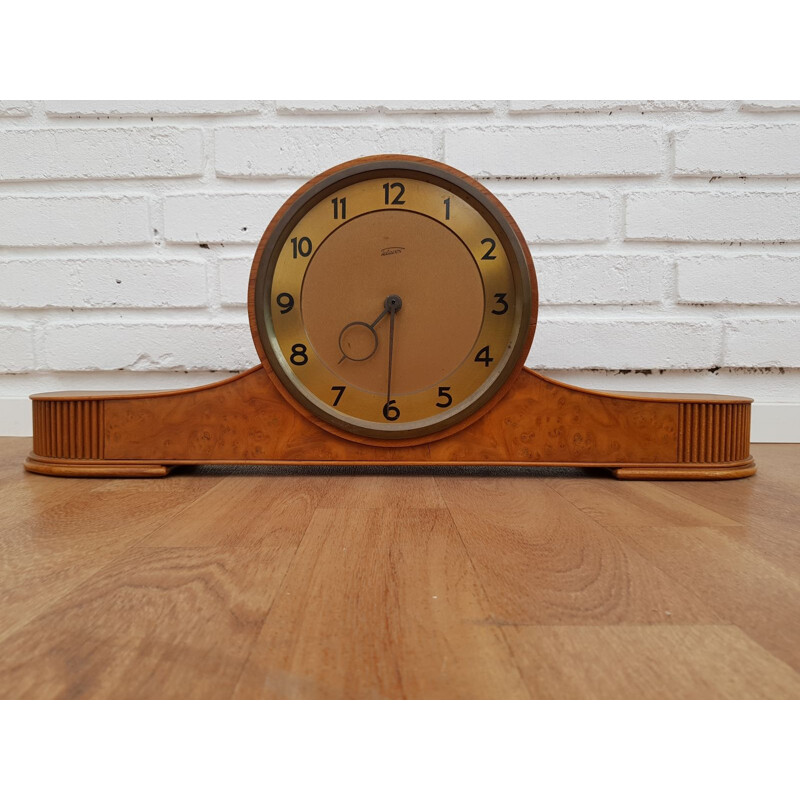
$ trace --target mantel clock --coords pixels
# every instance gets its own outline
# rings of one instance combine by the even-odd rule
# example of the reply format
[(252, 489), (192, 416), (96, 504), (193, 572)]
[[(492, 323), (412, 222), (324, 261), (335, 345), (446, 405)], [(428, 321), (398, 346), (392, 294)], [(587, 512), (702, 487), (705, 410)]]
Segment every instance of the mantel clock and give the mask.
[(136, 394), (92, 392), (33, 395), (34, 446), (25, 468), (49, 475), (157, 476), (180, 464), (237, 463), (292, 465), (551, 465), (607, 467), (619, 478), (739, 478), (756, 471), (749, 450), (750, 399), (715, 395), (639, 395), (585, 390), (549, 379), (523, 367), (537, 328), (538, 295), (534, 265), (522, 234), (506, 209), (489, 191), (467, 175), (438, 162), (410, 156), (384, 155), (353, 160), (320, 174), (289, 198), (268, 226), (255, 253), (249, 284), (248, 315), (260, 365), (232, 378), (200, 388)]

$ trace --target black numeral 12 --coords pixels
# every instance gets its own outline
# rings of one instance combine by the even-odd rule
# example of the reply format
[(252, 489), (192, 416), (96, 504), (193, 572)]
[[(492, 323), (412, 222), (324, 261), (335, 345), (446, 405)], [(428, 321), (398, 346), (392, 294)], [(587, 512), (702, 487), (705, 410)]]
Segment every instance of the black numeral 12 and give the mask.
[[(404, 185), (399, 182), (389, 183), (383, 184), (384, 192), (384, 201), (386, 205), (400, 205), (405, 204), (405, 201), (401, 199), (404, 193), (405, 189)], [(398, 189), (397, 193), (392, 200), (390, 198), (390, 189)]]

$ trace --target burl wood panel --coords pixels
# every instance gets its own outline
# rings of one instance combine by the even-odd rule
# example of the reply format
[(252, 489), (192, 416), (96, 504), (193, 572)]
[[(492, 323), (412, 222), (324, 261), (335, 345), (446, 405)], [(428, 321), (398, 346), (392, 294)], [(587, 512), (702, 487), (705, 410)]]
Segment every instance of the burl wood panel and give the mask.
[(140, 399), (110, 399), (106, 401), (105, 457), (109, 459), (152, 459), (157, 452), (160, 458), (203, 462), (217, 460), (435, 462), (555, 462), (654, 463), (675, 462), (677, 453), (678, 405), (588, 395), (537, 379), (531, 372), (522, 373), (517, 384), (491, 412), (461, 432), (429, 444), (392, 448), (363, 445), (336, 437), (296, 414), (277, 392), (263, 370), (257, 369), (239, 380), (201, 392)]
[[(104, 465), (148, 465), (148, 475), (167, 474), (157, 466), (180, 463), (441, 464), (596, 465), (630, 470), (618, 477), (668, 477), (677, 464), (691, 467), (690, 474), (672, 477), (723, 477), (718, 468), (739, 471), (726, 477), (743, 477), (755, 470), (749, 457), (749, 399), (698, 395), (614, 395), (563, 385), (524, 368), (504, 398), (471, 425), (459, 431), (406, 446), (386, 447), (347, 440), (316, 425), (287, 403), (261, 365), (232, 379), (195, 389), (137, 395), (94, 395), (55, 394), (34, 396), (34, 451), (27, 468), (51, 474), (100, 474)], [(696, 470), (704, 465), (716, 468), (704, 476)]]

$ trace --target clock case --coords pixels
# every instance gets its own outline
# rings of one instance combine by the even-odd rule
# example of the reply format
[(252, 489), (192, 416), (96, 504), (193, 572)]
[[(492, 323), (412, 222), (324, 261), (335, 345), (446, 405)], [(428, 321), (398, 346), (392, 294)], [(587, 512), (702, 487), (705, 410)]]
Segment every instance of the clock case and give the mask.
[[(751, 398), (716, 395), (631, 393), (588, 390), (556, 381), (524, 367), (523, 363), (536, 330), (537, 303), (535, 272), (528, 248), (513, 219), (495, 197), (470, 177), (435, 161), (407, 156), (375, 156), (349, 162), (313, 178), (285, 203), (266, 230), (254, 258), (248, 298), (249, 321), (261, 363), (239, 375), (202, 387), (146, 393), (62, 392), (33, 395), (33, 449), (24, 466), (29, 471), (52, 476), (160, 477), (181, 465), (216, 464), (254, 464), (286, 466), (407, 466), (422, 467), (496, 466), (511, 467), (554, 466), (606, 468), (620, 479), (729, 479), (750, 476), (757, 470), (749, 451)], [(450, 426), (416, 438), (382, 439), (363, 436), (323, 421), (296, 398), (275, 373), (260, 337), (264, 334), (256, 300), (260, 266), (265, 250), (275, 245), (275, 229), (284, 230), (308, 202), (328, 186), (383, 170), (444, 180), (494, 211), (510, 247), (525, 264), (530, 278), (531, 306), (524, 343), (495, 394), (472, 414)]]

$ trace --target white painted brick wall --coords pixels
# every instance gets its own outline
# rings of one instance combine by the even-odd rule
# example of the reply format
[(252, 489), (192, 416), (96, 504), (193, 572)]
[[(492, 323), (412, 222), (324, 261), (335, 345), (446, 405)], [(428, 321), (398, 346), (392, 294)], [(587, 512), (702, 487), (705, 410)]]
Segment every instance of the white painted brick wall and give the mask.
[(77, 194), (63, 196), (45, 195), (14, 196), (7, 194), (0, 196), (0, 241), (3, 249), (15, 247), (45, 247), (130, 245), (151, 243), (153, 238), (150, 223), (150, 199), (140, 194), (127, 196), (114, 194), (92, 196)]
[[(385, 152), (403, 152), (442, 160), (480, 179), (513, 213), (532, 249), (540, 287), (540, 321), (528, 364), (556, 377), (595, 388), (744, 394), (756, 397), (755, 438), (800, 438), (800, 101), (634, 100), (461, 100), (99, 101), (0, 101), (0, 434), (28, 433), (16, 409), (29, 392), (89, 388), (151, 389), (197, 384), (256, 364), (245, 308), (250, 263), (257, 243), (275, 211), (305, 179), (348, 158)], [(778, 433), (766, 417), (782, 420)]]
[(718, 176), (800, 176), (800, 125), (756, 125), (723, 127), (701, 126), (677, 131), (675, 135), (675, 173), (681, 175)]
[(662, 169), (663, 150), (660, 139), (664, 135), (656, 126), (630, 125), (528, 127), (524, 126), (461, 127), (445, 130), (444, 155), (447, 163), (478, 178), (499, 177), (657, 175)]
[(694, 189), (690, 191), (663, 191), (633, 192), (626, 196), (625, 238), (631, 240), (645, 240), (687, 242), (800, 242), (800, 193), (783, 190), (757, 191), (714, 191)]
[(74, 178), (124, 178), (200, 176), (203, 168), (203, 132), (198, 128), (153, 127), (149, 128), (109, 128), (48, 130), (19, 128), (0, 132), (0, 181), (45, 181)]
[(295, 126), (224, 127), (215, 133), (215, 157), (216, 175), (226, 177), (310, 177), (330, 166), (367, 154), (384, 153), (401, 153), (432, 158), (438, 154), (437, 131), (431, 128), (392, 125), (370, 126), (353, 125)]

